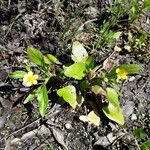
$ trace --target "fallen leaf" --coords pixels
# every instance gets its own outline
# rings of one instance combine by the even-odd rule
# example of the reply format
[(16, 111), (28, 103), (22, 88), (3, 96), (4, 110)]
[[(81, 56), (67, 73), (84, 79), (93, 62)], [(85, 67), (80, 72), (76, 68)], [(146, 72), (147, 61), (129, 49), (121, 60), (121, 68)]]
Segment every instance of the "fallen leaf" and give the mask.
[(68, 150), (67, 146), (64, 141), (64, 137), (63, 133), (60, 129), (52, 127), (51, 130), (53, 134), (53, 135), (59, 144), (61, 144), (65, 150)]
[(79, 118), (80, 120), (84, 122), (88, 122), (90, 124), (94, 124), (95, 126), (99, 126), (100, 122), (100, 118), (97, 113), (96, 113), (93, 111), (91, 111), (87, 116), (85, 115), (81, 115)]
[(103, 69), (107, 70), (111, 68), (112, 68), (112, 67), (114, 63), (112, 59), (108, 58), (103, 62)]

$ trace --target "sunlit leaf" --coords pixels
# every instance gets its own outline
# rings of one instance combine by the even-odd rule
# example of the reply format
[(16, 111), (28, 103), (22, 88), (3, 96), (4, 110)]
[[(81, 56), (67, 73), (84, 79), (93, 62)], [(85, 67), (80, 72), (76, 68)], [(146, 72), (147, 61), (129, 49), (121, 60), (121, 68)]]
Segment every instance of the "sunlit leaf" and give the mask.
[(32, 47), (28, 47), (27, 52), (27, 53), (29, 60), (36, 64), (40, 66), (43, 66), (44, 62), (44, 57), (42, 53), (38, 50)]
[(103, 109), (102, 109), (105, 115), (110, 119), (118, 123), (119, 124), (123, 125), (124, 123), (124, 119), (121, 108), (118, 106), (118, 108), (115, 104), (114, 106), (110, 101), (108, 105), (108, 106), (103, 107)]
[(148, 10), (150, 7), (150, 0), (144, 0), (143, 7), (144, 10)]
[(142, 144), (142, 150), (150, 150), (150, 140), (148, 140)]
[(88, 54), (86, 50), (80, 42), (76, 41), (74, 43), (73, 41), (72, 49), (72, 53), (71, 57), (74, 62), (85, 62), (88, 57)]
[(44, 60), (46, 64), (50, 64), (55, 63), (58, 61), (56, 57), (50, 54), (48, 54), (44, 56)]
[(130, 74), (137, 74), (138, 73), (143, 69), (141, 65), (135, 64), (125, 64), (118, 66), (121, 67), (127, 71), (129, 75)]
[(23, 103), (25, 104), (33, 100), (36, 96), (36, 95), (32, 93), (33, 94), (29, 94), (26, 98)]
[(39, 92), (37, 96), (39, 109), (40, 114), (43, 118), (45, 116), (48, 105), (48, 93), (45, 85), (44, 84), (40, 87), (42, 88), (39, 88), (39, 91), (37, 92)]
[(77, 103), (76, 88), (74, 86), (70, 85), (66, 86), (58, 90), (57, 89), (57, 93), (60, 97), (64, 97), (63, 98), (66, 102), (70, 104), (70, 106), (71, 106), (75, 109), (78, 103)]
[(84, 63), (76, 63), (68, 67), (65, 67), (65, 71), (64, 72), (65, 76), (70, 77), (71, 79), (71, 77), (75, 79), (80, 80), (85, 76), (85, 72), (86, 68)]
[(98, 114), (93, 111), (92, 111), (86, 116), (87, 115), (82, 115), (78, 118), (82, 121), (85, 122), (89, 122), (90, 124), (94, 124), (95, 126), (99, 126), (100, 122), (100, 118)]
[(109, 101), (110, 102), (115, 105), (118, 106), (119, 106), (118, 95), (116, 91), (112, 88), (107, 88), (106, 91), (107, 91), (106, 96)]
[(17, 71), (15, 71), (10, 74), (10, 77), (13, 78), (17, 79), (21, 78), (25, 77), (24, 76), (27, 72), (19, 70)]
[(130, 75), (131, 74), (137, 74), (138, 73), (143, 69), (141, 65), (135, 64), (122, 64), (124, 65), (120, 65), (113, 68), (107, 75), (108, 79), (110, 76), (110, 78), (117, 77), (116, 70), (118, 68), (122, 68), (126, 71), (128, 71), (126, 72)]
[(118, 95), (116, 91), (112, 88), (107, 88), (106, 91), (107, 91), (106, 96), (109, 102), (107, 106), (103, 107), (103, 111), (106, 116), (110, 119), (122, 125), (124, 124), (124, 119), (122, 111), (120, 107), (120, 105), (118, 99)]
[(93, 69), (94, 67), (94, 58), (91, 56), (89, 56), (85, 62), (87, 70), (88, 69)]
[(97, 96), (97, 94), (106, 95), (106, 91), (101, 87), (99, 85), (96, 85), (92, 86), (92, 92), (94, 92)]

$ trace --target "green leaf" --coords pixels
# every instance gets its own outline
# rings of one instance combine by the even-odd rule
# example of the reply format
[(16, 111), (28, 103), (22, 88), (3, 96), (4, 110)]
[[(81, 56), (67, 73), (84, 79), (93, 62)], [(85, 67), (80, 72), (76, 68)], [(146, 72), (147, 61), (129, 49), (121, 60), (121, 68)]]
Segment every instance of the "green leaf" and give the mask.
[(142, 150), (150, 150), (150, 140), (148, 140), (142, 144)]
[(73, 106), (71, 107), (75, 109), (77, 104), (77, 103), (76, 88), (74, 86), (70, 85), (66, 86), (58, 90), (57, 89), (57, 93), (61, 98), (62, 96), (64, 100), (70, 104), (70, 106)]
[(139, 128), (137, 130), (136, 128), (133, 132), (133, 135), (137, 137), (138, 138), (143, 139), (146, 135), (145, 131), (143, 129)]
[(84, 63), (76, 63), (68, 67), (65, 67), (65, 71), (64, 72), (65, 76), (74, 78), (75, 79), (80, 80), (85, 76), (85, 72), (86, 68)]
[(28, 47), (27, 52), (27, 53), (29, 60), (36, 64), (40, 66), (43, 66), (44, 64), (44, 57), (42, 53), (38, 50), (32, 47)]
[(29, 94), (26, 98), (23, 103), (24, 104), (28, 103), (28, 102), (33, 100), (36, 96), (35, 94)]
[(39, 92), (37, 96), (39, 109), (40, 114), (43, 118), (45, 116), (48, 105), (48, 93), (45, 85), (43, 84), (39, 89), (39, 91), (37, 92)]
[(118, 99), (118, 95), (116, 91), (112, 88), (107, 88), (106, 91), (107, 91), (106, 96), (109, 102), (108, 106), (103, 107), (103, 111), (106, 116), (110, 119), (122, 125), (124, 124), (124, 119), (121, 108), (120, 109), (120, 105)]
[(122, 64), (124, 65), (120, 65), (113, 68), (107, 75), (108, 78), (113, 78), (117, 76), (116, 71), (117, 68), (122, 68), (127, 71), (129, 75), (132, 74), (137, 74), (138, 73), (143, 69), (141, 65), (135, 64)]
[(144, 0), (143, 7), (144, 10), (148, 10), (150, 7), (150, 0)]
[(50, 54), (48, 54), (44, 56), (44, 60), (46, 64), (50, 64), (55, 63), (58, 61), (56, 57)]
[(13, 78), (17, 79), (22, 78), (23, 78), (26, 73), (27, 75), (27, 72), (18, 70), (19, 71), (15, 71), (10, 74), (10, 77)]
[(92, 86), (92, 90), (91, 88), (92, 92), (94, 92), (97, 96), (97, 94), (106, 95), (106, 91), (101, 87), (99, 85), (96, 85)]
[(89, 69), (93, 69), (94, 67), (94, 60), (92, 56), (89, 56), (85, 62), (87, 70), (88, 69), (89, 71)]
[(118, 66), (121, 67), (127, 71), (129, 75), (130, 74), (135, 74), (139, 73), (142, 69), (142, 66), (141, 66), (137, 64), (125, 64)]
[(110, 102), (114, 105), (119, 106), (120, 104), (118, 99), (118, 95), (116, 91), (112, 88), (107, 88), (106, 91), (107, 91), (106, 96), (109, 101)]
[(80, 88), (83, 90), (88, 89), (90, 86), (90, 84), (88, 80), (83, 80), (80, 84)]
[(72, 49), (72, 53), (71, 57), (74, 62), (85, 62), (88, 57), (88, 54), (86, 50), (80, 42), (76, 41), (74, 43), (73, 41)]
[(108, 106), (103, 107), (102, 109), (105, 115), (110, 119), (116, 122), (121, 125), (125, 124), (124, 123), (124, 119), (121, 108), (116, 106), (117, 105), (113, 105), (110, 101), (108, 105)]

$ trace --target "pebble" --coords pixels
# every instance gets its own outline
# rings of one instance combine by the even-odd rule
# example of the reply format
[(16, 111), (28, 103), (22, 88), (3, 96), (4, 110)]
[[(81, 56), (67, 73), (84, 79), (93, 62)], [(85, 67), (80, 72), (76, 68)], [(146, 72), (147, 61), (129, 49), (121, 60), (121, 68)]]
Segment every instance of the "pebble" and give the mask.
[(127, 120), (131, 114), (132, 114), (134, 110), (134, 105), (135, 107), (134, 102), (130, 101), (126, 101), (123, 107), (122, 106), (123, 113), (126, 119)]
[(129, 82), (131, 82), (135, 80), (135, 77), (133, 76), (129, 78)]
[(116, 131), (117, 129), (116, 125), (110, 122), (109, 121), (110, 128), (111, 126), (112, 131)]
[(136, 114), (132, 114), (131, 116), (131, 120), (137, 120), (137, 118)]
[(4, 127), (6, 121), (6, 117), (2, 116), (0, 118), (0, 129)]
[(73, 126), (69, 123), (66, 123), (65, 125), (66, 129), (71, 129), (72, 127)]
[(108, 135), (106, 136), (100, 136), (98, 140), (93, 144), (96, 145), (100, 145), (104, 147), (106, 147), (110, 145), (112, 142), (113, 144), (113, 142), (116, 138), (116, 136), (113, 136), (113, 133), (108, 133)]

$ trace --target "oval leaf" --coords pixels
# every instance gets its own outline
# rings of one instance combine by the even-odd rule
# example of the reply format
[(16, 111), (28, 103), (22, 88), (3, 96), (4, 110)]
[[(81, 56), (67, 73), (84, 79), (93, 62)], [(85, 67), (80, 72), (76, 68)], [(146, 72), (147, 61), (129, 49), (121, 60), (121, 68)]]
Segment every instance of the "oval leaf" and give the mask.
[(85, 62), (88, 57), (88, 54), (86, 50), (80, 42), (76, 41), (74, 42), (73, 43), (72, 49), (72, 53), (71, 57), (74, 62)]
[(37, 92), (39, 92), (37, 96), (39, 109), (40, 114), (43, 118), (45, 116), (48, 105), (48, 95), (47, 90), (45, 85), (42, 85), (39, 89), (39, 91)]
[(15, 71), (12, 73), (10, 75), (11, 78), (20, 79), (18, 78), (23, 78), (26, 73), (27, 75), (27, 72), (19, 70), (17, 71)]
[(43, 66), (44, 62), (44, 57), (42, 53), (38, 50), (32, 47), (28, 47), (27, 52), (27, 53), (29, 60), (36, 64), (40, 66)]
[(123, 125), (125, 121), (124, 120), (124, 119), (121, 108), (118, 106), (117, 108), (115, 104), (114, 106), (110, 101), (108, 105), (108, 106), (102, 108), (104, 109), (102, 109), (105, 115), (110, 119), (122, 125)]
[(30, 100), (30, 102), (36, 98), (37, 96), (36, 97), (37, 89), (36, 89), (31, 92), (30, 93), (25, 99), (23, 103), (25, 104), (29, 102)]
[(80, 80), (85, 76), (85, 72), (86, 68), (84, 63), (76, 63), (68, 67), (65, 67), (65, 71), (64, 72), (65, 76), (74, 78), (75, 79)]
[(127, 71), (129, 75), (130, 74), (137, 74), (138, 73), (143, 69), (142, 66), (141, 66), (137, 64), (125, 64), (118, 66), (121, 67)]
[(150, 150), (150, 140), (148, 140), (142, 144), (142, 150)]
[(74, 86), (70, 85), (65, 87), (64, 87), (58, 90), (57, 93), (61, 98), (62, 96), (64, 100), (70, 104), (70, 106), (71, 106), (75, 109), (77, 105), (77, 101), (76, 90)]
[(150, 0), (144, 0), (143, 8), (144, 10), (148, 10), (150, 7)]
[(50, 54), (48, 54), (44, 56), (44, 61), (46, 64), (50, 64), (55, 63), (58, 61), (56, 57)]
[(116, 91), (112, 88), (107, 88), (106, 91), (107, 91), (106, 96), (109, 101), (110, 102), (114, 105), (119, 106), (118, 95)]
[(26, 98), (23, 103), (25, 104), (29, 102), (30, 101), (31, 101), (36, 97), (35, 94), (29, 94)]
[(124, 65), (120, 65), (115, 67), (108, 73), (107, 77), (110, 78), (111, 78), (115, 77), (113, 78), (117, 77), (116, 70), (118, 68), (122, 68), (126, 70), (128, 74), (137, 74), (138, 73), (143, 69), (141, 65), (135, 64), (122, 64)]

